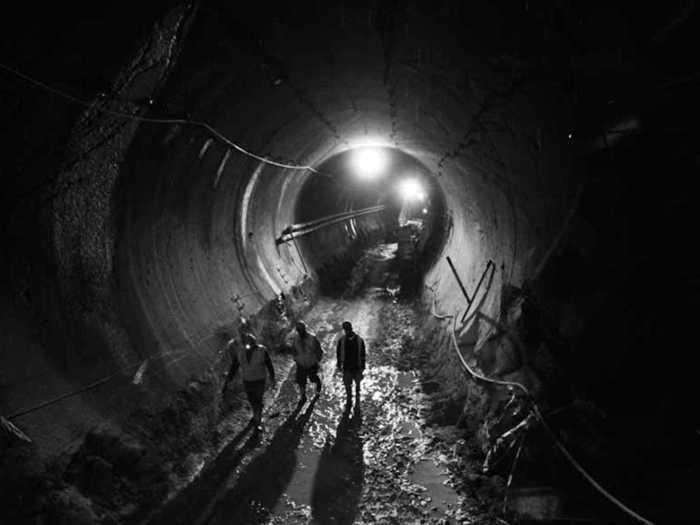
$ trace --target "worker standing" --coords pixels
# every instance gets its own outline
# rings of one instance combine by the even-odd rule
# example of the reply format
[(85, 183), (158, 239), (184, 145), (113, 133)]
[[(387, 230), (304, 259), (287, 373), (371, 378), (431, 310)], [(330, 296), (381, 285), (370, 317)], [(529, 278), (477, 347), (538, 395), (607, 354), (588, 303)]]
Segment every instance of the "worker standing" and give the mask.
[(307, 327), (304, 321), (298, 321), (296, 324), (296, 333), (287, 344), (291, 347), (296, 366), (296, 381), (299, 389), (301, 402), (306, 400), (306, 384), (309, 379), (316, 385), (316, 395), (318, 395), (322, 387), (322, 383), (318, 374), (321, 360), (323, 355), (322, 347), (316, 335), (308, 331)]
[[(275, 374), (273, 365), (266, 347), (257, 343), (256, 337), (250, 333), (245, 333), (242, 337), (243, 344), (238, 346), (232, 354), (232, 363), (222, 389), (222, 396), (228, 385), (240, 367), (245, 391), (253, 413), (251, 422), (258, 430), (262, 430), (262, 419), (263, 399), (266, 381), (266, 371), (269, 375), (271, 383), (275, 384)], [(229, 346), (235, 344), (231, 342)]]
[(350, 406), (352, 399), (352, 383), (354, 382), (356, 386), (355, 390), (356, 406), (359, 402), (360, 398), (360, 383), (362, 379), (365, 367), (366, 357), (365, 341), (357, 334), (353, 330), (352, 324), (347, 320), (341, 324), (344, 332), (338, 341), (337, 346), (337, 370), (343, 373), (343, 381), (346, 392), (346, 409)]

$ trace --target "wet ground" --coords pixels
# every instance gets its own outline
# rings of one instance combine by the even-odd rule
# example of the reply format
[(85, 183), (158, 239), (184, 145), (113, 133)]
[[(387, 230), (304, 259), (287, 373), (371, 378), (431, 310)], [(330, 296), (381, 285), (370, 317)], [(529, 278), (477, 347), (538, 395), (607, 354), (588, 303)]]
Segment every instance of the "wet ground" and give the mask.
[[(396, 367), (405, 341), (414, 336), (417, 315), (410, 302), (398, 301), (395, 266), (396, 244), (382, 244), (367, 253), (362, 264), (368, 269), (360, 286), (355, 283), (353, 297), (320, 300), (304, 319), (321, 341), (325, 352), (321, 372), (323, 390), (315, 397), (313, 384), (308, 386), (309, 399), (301, 403), (293, 379), (293, 368), (278, 370), (278, 387), (267, 392), (263, 432), (244, 426), (249, 416), (247, 405), (238, 398), (239, 408), (224, 430), (227, 443), (216, 459), (154, 522), (167, 523), (229, 524), (265, 523), (278, 524), (314, 523), (327, 524), (374, 523), (476, 523), (468, 518), (468, 502), (452, 487), (457, 483), (447, 466), (458, 461), (452, 448), (452, 454), (425, 420), (430, 405), (419, 381), (419, 371)], [(359, 399), (347, 406), (341, 378), (335, 374), (335, 342), (346, 319), (367, 342), (368, 362)]]
[[(263, 432), (256, 432), (248, 423), (251, 414), (241, 389), (229, 388), (218, 426), (217, 449), (190, 456), (185, 464), (171, 465), (165, 470), (177, 473), (172, 499), (154, 515), (136, 522), (160, 524), (438, 524), (591, 523), (622, 524), (630, 521), (571, 471), (565, 478), (551, 467), (558, 456), (544, 452), (525, 466), (522, 457), (513, 484), (506, 490), (505, 481), (515, 470), (514, 449), (498, 458), (498, 467), (483, 471), (484, 451), (474, 424), (454, 426), (464, 415), (464, 399), (455, 400), (444, 394), (462, 385), (445, 380), (430, 367), (440, 337), (420, 333), (419, 326), (426, 327), (424, 314), (399, 285), (399, 276), (408, 274), (396, 244), (381, 244), (366, 251), (346, 277), (346, 289), (319, 300), (303, 319), (321, 340), (325, 353), (320, 374), (325, 385), (318, 396), (310, 383), (306, 401), (300, 402), (294, 379), (294, 367), (290, 356), (274, 355), (278, 384), (266, 392)], [(367, 342), (368, 362), (360, 397), (346, 407), (344, 387), (335, 370), (335, 342), (346, 319)], [(532, 435), (528, 443), (549, 442), (547, 437)], [(479, 400), (479, 389), (468, 388), (469, 399)], [(479, 417), (468, 411), (467, 418)]]

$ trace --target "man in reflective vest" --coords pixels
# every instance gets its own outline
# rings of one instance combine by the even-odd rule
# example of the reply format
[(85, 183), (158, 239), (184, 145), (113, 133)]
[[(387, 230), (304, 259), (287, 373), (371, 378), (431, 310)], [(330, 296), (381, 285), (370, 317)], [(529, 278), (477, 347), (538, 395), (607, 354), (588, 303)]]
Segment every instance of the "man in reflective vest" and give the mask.
[[(266, 372), (269, 373), (271, 383), (275, 384), (275, 372), (268, 352), (266, 347), (257, 343), (256, 337), (249, 332), (242, 335), (243, 344), (234, 349), (232, 353), (232, 363), (223, 386), (222, 396), (228, 384), (240, 368), (245, 391), (253, 413), (252, 423), (260, 431), (263, 405), (263, 395), (265, 390)], [(230, 348), (235, 344), (232, 340), (229, 344)]]
[(342, 323), (344, 334), (338, 341), (337, 346), (337, 369), (343, 373), (343, 381), (346, 392), (346, 407), (350, 406), (352, 398), (351, 394), (352, 390), (352, 383), (354, 382), (356, 386), (356, 406), (360, 399), (360, 384), (363, 374), (365, 368), (366, 354), (365, 342), (358, 334), (354, 333), (352, 325), (348, 320)]
[(306, 401), (306, 387), (307, 379), (310, 379), (316, 386), (316, 396), (320, 393), (322, 383), (318, 374), (319, 370), (319, 364), (322, 358), (323, 354), (320, 342), (314, 333), (309, 332), (303, 320), (296, 323), (296, 333), (287, 344), (291, 347), (296, 365), (296, 381), (299, 388), (301, 401)]

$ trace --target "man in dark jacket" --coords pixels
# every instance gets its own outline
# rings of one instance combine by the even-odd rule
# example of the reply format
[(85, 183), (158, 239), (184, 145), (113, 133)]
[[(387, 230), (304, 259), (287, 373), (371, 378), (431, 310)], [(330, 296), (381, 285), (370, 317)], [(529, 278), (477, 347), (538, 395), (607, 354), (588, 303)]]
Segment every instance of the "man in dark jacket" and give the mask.
[(349, 406), (352, 400), (352, 383), (354, 382), (356, 386), (356, 405), (360, 401), (360, 384), (365, 367), (366, 357), (365, 341), (353, 331), (352, 325), (348, 320), (342, 323), (344, 334), (338, 341), (337, 346), (337, 369), (343, 373), (343, 381), (346, 392), (346, 405)]

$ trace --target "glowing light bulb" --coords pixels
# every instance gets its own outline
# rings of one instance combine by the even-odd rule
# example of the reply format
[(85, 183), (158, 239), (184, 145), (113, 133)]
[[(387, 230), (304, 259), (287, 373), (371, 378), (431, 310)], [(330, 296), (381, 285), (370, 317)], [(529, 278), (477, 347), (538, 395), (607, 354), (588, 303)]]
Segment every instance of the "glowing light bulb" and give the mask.
[(372, 178), (381, 174), (386, 167), (388, 160), (385, 152), (378, 148), (372, 147), (361, 147), (352, 151), (351, 162), (353, 168), (357, 175), (363, 178)]
[(425, 193), (420, 183), (415, 179), (405, 179), (400, 182), (398, 186), (398, 190), (400, 194), (404, 199), (409, 201), (424, 200), (425, 198)]

